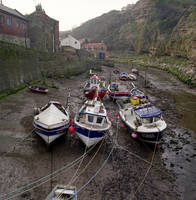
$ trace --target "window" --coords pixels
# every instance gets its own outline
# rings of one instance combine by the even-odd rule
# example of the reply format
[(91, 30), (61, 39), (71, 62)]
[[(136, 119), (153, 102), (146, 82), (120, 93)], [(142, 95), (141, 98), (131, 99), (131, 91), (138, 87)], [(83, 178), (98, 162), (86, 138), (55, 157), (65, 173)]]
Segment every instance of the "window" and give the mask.
[(7, 17), (7, 25), (10, 26), (12, 25), (12, 22), (11, 17)]
[(20, 26), (20, 22), (18, 21), (16, 21), (16, 26), (19, 30)]
[(94, 117), (90, 115), (88, 115), (88, 122), (93, 123)]
[(3, 15), (0, 15), (0, 24), (4, 24), (4, 22), (5, 20)]
[(153, 118), (143, 118), (143, 122), (144, 124), (151, 123), (153, 122)]
[(101, 124), (103, 119), (102, 117), (97, 117), (97, 122), (95, 123)]
[(156, 122), (160, 120), (161, 119), (161, 115), (154, 117), (154, 122)]
[(27, 27), (25, 23), (23, 23), (23, 30), (26, 30)]

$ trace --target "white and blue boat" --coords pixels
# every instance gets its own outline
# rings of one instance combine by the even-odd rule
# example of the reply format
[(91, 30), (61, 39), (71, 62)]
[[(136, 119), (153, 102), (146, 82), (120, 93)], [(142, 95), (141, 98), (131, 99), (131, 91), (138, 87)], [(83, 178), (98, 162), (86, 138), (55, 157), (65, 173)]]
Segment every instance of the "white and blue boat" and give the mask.
[(137, 105), (138, 106), (131, 104), (133, 103), (127, 103), (125, 104), (121, 102), (118, 102), (118, 103), (120, 109), (119, 113), (123, 123), (131, 133), (132, 138), (137, 138), (145, 142), (154, 144), (158, 144), (161, 140), (163, 131), (167, 128), (167, 125), (162, 116), (162, 111), (149, 103)]
[(106, 110), (102, 102), (97, 100), (97, 98), (93, 99), (95, 100), (90, 100), (86, 101), (77, 114), (74, 119), (74, 124), (76, 133), (78, 136), (87, 147), (89, 147), (97, 143), (102, 140), (107, 133), (111, 126), (111, 121), (108, 119)]
[(50, 101), (50, 102), (40, 109), (38, 109), (38, 113), (40, 114), (35, 115), (34, 118), (33, 124), (35, 128), (35, 132), (41, 137), (42, 137), (47, 144), (49, 144), (55, 140), (56, 139), (65, 134), (66, 134), (70, 124), (70, 118), (68, 113), (64, 107), (58, 102), (54, 101)]
[(57, 185), (51, 192), (47, 197), (45, 200), (77, 200), (77, 193), (76, 188), (75, 186), (65, 185)]

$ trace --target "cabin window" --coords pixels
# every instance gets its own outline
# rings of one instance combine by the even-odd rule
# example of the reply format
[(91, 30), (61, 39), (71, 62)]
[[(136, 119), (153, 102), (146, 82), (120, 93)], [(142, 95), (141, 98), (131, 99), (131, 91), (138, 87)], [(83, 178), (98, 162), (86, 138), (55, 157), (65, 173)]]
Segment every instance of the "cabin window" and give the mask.
[(143, 118), (143, 122), (144, 124), (151, 123), (153, 122), (153, 118)]
[(103, 118), (101, 117), (97, 117), (97, 122), (95, 123), (99, 124), (102, 124)]
[(7, 17), (7, 25), (10, 26), (12, 25), (12, 22), (11, 17)]
[(4, 22), (5, 20), (3, 15), (0, 15), (0, 24), (4, 24)]
[(154, 117), (154, 122), (156, 122), (160, 120), (161, 119), (161, 115)]
[(88, 115), (88, 122), (93, 123), (94, 117), (90, 115)]

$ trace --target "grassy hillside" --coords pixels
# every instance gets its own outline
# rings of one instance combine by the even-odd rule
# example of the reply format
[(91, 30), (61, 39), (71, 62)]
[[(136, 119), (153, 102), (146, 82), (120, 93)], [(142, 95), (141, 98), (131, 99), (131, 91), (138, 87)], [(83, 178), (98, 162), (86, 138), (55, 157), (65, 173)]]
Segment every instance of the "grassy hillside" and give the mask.
[(171, 55), (193, 59), (196, 49), (196, 45), (195, 41), (196, 35), (196, 0), (140, 0), (131, 10), (123, 11), (112, 11), (101, 16), (88, 21), (72, 31), (71, 34), (77, 38), (87, 38), (94, 42), (99, 42), (103, 41), (107, 45), (109, 50), (132, 50), (139, 53), (150, 53), (154, 55)]

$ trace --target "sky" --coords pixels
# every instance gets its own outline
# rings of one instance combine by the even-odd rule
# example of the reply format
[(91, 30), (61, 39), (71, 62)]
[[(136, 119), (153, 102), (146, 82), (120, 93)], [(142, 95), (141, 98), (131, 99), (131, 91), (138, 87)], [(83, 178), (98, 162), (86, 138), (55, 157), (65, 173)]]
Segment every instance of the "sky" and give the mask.
[(17, 10), (23, 14), (29, 14), (35, 11), (35, 6), (39, 3), (41, 3), (42, 7), (45, 11), (47, 15), (59, 21), (59, 27), (60, 31), (70, 30), (91, 19), (113, 10), (122, 10), (120, 9), (128, 4), (136, 3), (139, 0), (2, 0), (4, 6), (5, 5), (6, 6)]

